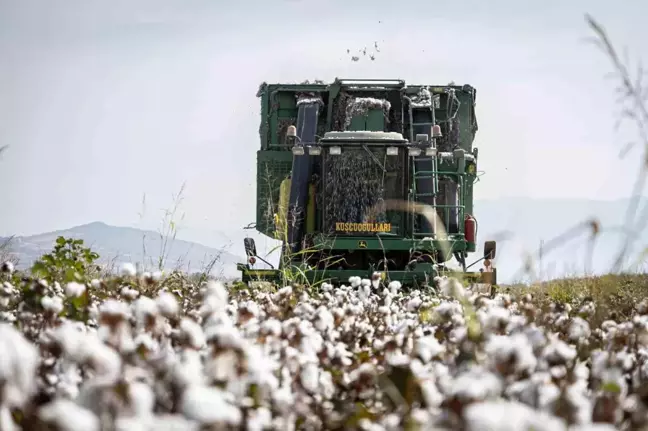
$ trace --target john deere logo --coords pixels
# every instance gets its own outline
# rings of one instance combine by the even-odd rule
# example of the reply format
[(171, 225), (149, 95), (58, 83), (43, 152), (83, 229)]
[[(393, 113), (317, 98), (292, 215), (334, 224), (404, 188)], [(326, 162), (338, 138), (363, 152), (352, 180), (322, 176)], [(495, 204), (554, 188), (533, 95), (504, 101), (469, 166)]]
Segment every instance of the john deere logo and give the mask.
[(362, 240), (361, 239), (358, 243), (358, 247), (361, 248), (367, 248), (367, 244), (366, 241)]

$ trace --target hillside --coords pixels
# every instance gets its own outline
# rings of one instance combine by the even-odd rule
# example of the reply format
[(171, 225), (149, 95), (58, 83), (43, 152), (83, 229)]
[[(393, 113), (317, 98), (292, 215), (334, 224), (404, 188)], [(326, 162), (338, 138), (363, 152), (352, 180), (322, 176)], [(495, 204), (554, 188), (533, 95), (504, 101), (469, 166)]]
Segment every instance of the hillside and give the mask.
[[(144, 230), (128, 227), (111, 226), (101, 222), (95, 222), (67, 229), (28, 236), (14, 237), (11, 241), (11, 251), (19, 260), (18, 267), (23, 268), (28, 266), (41, 255), (51, 250), (57, 237), (62, 236), (83, 239), (85, 244), (101, 255), (101, 262), (106, 264), (123, 262), (144, 263), (143, 267), (149, 269), (157, 267), (157, 260), (162, 253), (163, 243), (158, 232)], [(168, 241), (166, 251), (166, 270), (177, 268), (190, 272), (200, 272), (211, 259), (218, 258), (218, 262), (211, 273), (215, 275), (221, 274), (229, 278), (237, 275), (236, 265), (241, 259), (230, 252), (225, 246), (213, 247), (176, 238)]]

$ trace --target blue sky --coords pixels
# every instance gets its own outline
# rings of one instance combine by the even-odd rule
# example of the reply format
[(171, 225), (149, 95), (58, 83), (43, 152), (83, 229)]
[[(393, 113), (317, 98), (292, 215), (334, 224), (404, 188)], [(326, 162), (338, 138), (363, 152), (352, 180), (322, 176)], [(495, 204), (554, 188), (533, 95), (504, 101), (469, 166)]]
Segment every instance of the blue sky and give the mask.
[[(189, 0), (180, 1), (0, 0), (0, 143), (11, 146), (1, 157), (0, 182), (3, 197), (0, 215), (0, 234), (30, 234), (100, 220), (111, 224), (155, 227), (181, 185), (187, 183), (182, 206), (187, 226), (232, 231), (255, 219), (255, 153), (258, 147), (259, 102), (255, 95), (259, 83), (352, 77), (403, 78), (414, 83), (469, 83), (478, 89), (478, 104), (480, 169), (486, 171), (475, 191), (477, 200), (507, 197), (616, 199), (629, 196), (640, 153), (637, 149), (619, 161), (619, 148), (634, 135), (631, 127), (615, 133), (615, 82), (604, 76), (611, 70), (607, 57), (583, 39), (591, 35), (583, 17), (587, 11), (604, 24), (618, 48), (627, 46), (631, 59), (646, 57), (648, 32), (642, 21), (648, 11), (645, 1), (626, 1), (623, 8), (604, 1), (540, 2), (498, 1), (327, 1), (293, 0), (224, 2)], [(375, 40), (380, 48), (375, 60), (352, 62), (345, 50), (372, 49)], [(143, 194), (147, 201), (144, 219), (140, 221)]]

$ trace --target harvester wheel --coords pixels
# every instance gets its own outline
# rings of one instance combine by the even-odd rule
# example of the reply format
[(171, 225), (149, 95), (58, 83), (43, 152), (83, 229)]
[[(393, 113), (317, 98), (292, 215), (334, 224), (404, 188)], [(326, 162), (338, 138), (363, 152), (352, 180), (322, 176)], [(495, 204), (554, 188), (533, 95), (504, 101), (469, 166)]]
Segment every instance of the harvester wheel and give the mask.
[(496, 255), (496, 241), (485, 241), (484, 246), (484, 258), (487, 259), (494, 259)]

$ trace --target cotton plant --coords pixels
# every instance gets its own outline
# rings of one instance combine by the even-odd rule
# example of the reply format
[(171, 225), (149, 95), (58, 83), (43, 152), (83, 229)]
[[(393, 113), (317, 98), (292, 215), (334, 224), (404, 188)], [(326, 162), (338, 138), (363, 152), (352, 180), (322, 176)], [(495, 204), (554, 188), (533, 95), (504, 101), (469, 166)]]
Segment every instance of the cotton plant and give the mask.
[(185, 281), (173, 286), (161, 273), (138, 272), (134, 266), (125, 263), (116, 277), (68, 281), (16, 281), (14, 266), (3, 265), (0, 293), (2, 396), (0, 406), (1, 429), (113, 429), (241, 429), (259, 430), (341, 428), (371, 430), (397, 430), (412, 427), (437, 430), (582, 429), (639, 429), (648, 425), (648, 328), (648, 302), (636, 304), (635, 315), (597, 320), (597, 304), (587, 299), (578, 304), (551, 303), (541, 308), (529, 294), (518, 298), (501, 293), (489, 298), (472, 291), (450, 277), (438, 277), (432, 289), (407, 290), (397, 281), (385, 282), (376, 274), (366, 279), (354, 277), (341, 284), (324, 283), (316, 289), (295, 285), (277, 286), (273, 292), (237, 287), (211, 280), (198, 286)]

